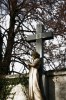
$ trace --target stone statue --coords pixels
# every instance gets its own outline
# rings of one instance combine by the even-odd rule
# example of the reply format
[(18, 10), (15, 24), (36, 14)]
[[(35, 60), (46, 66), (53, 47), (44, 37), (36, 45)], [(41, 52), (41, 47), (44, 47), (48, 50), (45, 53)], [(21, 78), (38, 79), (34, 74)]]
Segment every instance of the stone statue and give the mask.
[(42, 98), (41, 91), (39, 85), (39, 75), (38, 70), (40, 66), (40, 56), (35, 50), (32, 54), (33, 61), (31, 62), (33, 63), (28, 63), (29, 69), (30, 67), (29, 76), (29, 100), (44, 100)]

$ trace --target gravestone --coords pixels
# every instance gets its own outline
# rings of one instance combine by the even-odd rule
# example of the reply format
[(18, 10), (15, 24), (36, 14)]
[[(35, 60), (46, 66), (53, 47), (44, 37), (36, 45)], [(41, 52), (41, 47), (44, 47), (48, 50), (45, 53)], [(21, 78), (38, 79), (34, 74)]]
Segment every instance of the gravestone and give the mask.
[(22, 73), (22, 75), (16, 74), (12, 75), (0, 75), (0, 100), (27, 100), (28, 98), (28, 76), (27, 75), (23, 75)]
[(46, 81), (47, 85), (46, 83), (47, 87), (47, 99), (50, 100), (66, 100), (66, 69), (62, 69), (60, 70), (59, 70), (55, 71), (57, 70), (48, 71), (47, 70), (46, 75), (47, 81), (46, 79), (47, 83)]
[(41, 67), (40, 71), (41, 69), (40, 76), (40, 81), (39, 84), (40, 82), (40, 87), (42, 92), (43, 98), (46, 94), (45, 87), (45, 72), (43, 66), (43, 41), (46, 40), (53, 39), (53, 35), (52, 32), (44, 32), (44, 25), (40, 23), (38, 23), (36, 27), (36, 34), (34, 35), (30, 35), (27, 37), (27, 41), (30, 42), (36, 42), (36, 51), (40, 54), (41, 62)]

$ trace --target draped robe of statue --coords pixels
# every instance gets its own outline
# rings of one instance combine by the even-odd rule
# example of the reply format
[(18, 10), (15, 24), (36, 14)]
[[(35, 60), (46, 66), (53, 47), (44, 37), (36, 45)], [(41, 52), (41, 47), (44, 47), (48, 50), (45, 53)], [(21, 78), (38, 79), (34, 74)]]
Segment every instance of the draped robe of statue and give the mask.
[(32, 62), (32, 66), (34, 66), (30, 68), (29, 77), (29, 100), (44, 100), (42, 98), (40, 89), (39, 84), (39, 76), (38, 69), (40, 65), (40, 60), (41, 59), (37, 58), (33, 60), (35, 61)]

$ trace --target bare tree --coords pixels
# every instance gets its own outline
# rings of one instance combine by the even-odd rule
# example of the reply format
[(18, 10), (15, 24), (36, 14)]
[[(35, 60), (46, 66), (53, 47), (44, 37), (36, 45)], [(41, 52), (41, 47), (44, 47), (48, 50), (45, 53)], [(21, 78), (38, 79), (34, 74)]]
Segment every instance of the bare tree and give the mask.
[[(30, 36), (30, 33), (35, 34), (35, 25), (32, 24), (33, 20), (34, 22), (41, 21), (44, 25), (45, 31), (49, 31), (50, 29), (54, 32), (55, 36), (56, 34), (63, 35), (63, 34), (65, 31), (65, 17), (64, 17), (66, 13), (65, 12), (65, 0), (57, 0), (59, 1), (55, 0), (4, 0), (0, 0), (0, 6), (1, 22), (0, 20), (1, 26), (0, 24), (1, 29), (3, 32), (3, 41), (5, 37), (7, 42), (5, 46), (5, 43), (3, 44), (5, 47), (5, 50), (3, 50), (3, 58), (1, 62), (0, 62), (1, 74), (8, 74), (10, 72), (9, 69), (10, 64), (13, 64), (13, 62), (18, 62), (25, 66), (26, 68), (26, 65), (24, 61), (25, 59), (24, 60), (24, 55), (30, 55), (30, 50), (33, 49), (32, 46), (34, 44), (29, 44), (26, 40), (26, 34), (24, 33), (29, 32), (29, 34)], [(49, 58), (53, 63), (54, 65), (54, 62), (50, 59), (56, 54), (53, 53), (52, 52), (57, 45), (53, 45), (53, 47), (52, 46), (52, 42), (50, 42), (50, 47), (45, 45), (44, 44), (46, 52), (47, 53), (48, 51), (51, 55), (52, 53), (51, 57), (49, 56), (48, 60)], [(9, 27), (7, 28), (2, 26), (2, 22), (3, 24), (7, 15), (9, 15)], [(64, 18), (61, 18), (62, 13), (64, 10), (63, 17)], [(54, 49), (52, 51), (47, 48), (52, 48)], [(60, 20), (62, 19), (62, 21)], [(61, 34), (60, 32), (61, 30)]]

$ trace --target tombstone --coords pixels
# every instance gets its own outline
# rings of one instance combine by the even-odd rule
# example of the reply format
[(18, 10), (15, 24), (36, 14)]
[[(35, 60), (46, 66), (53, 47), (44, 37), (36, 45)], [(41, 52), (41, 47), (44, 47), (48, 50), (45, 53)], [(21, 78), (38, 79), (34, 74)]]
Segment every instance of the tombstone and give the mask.
[(41, 69), (40, 74), (40, 82), (39, 82), (42, 94), (42, 95), (45, 99), (46, 95), (45, 82), (45, 71), (43, 67), (43, 41), (46, 40), (53, 39), (53, 35), (52, 32), (44, 32), (44, 28), (43, 24), (39, 23), (38, 23), (36, 27), (36, 34), (34, 35), (30, 35), (27, 37), (27, 41), (30, 42), (36, 42), (36, 50), (40, 55), (41, 61), (41, 65), (40, 69), (41, 67), (40, 71)]

